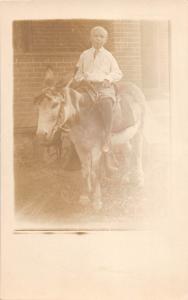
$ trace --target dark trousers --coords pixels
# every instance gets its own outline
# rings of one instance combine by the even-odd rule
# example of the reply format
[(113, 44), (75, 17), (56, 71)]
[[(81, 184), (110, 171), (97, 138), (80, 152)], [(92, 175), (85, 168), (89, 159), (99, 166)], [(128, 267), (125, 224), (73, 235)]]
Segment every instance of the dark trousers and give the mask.
[(99, 102), (97, 103), (97, 107), (102, 119), (104, 128), (105, 130), (105, 139), (109, 139), (112, 127), (112, 123), (113, 109), (113, 99), (109, 97), (103, 97), (105, 98), (100, 98)]

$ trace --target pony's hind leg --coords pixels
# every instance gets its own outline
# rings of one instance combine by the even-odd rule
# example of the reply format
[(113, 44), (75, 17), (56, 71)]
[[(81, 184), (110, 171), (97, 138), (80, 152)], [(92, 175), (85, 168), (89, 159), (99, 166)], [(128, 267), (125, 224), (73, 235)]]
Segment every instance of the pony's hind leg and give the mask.
[(130, 166), (130, 180), (135, 186), (140, 188), (143, 187), (144, 183), (144, 174), (142, 161), (143, 151), (143, 137), (142, 132), (138, 132), (132, 141), (132, 150)]
[(91, 174), (92, 188), (92, 202), (94, 209), (99, 210), (102, 208), (103, 204), (102, 204), (101, 185), (100, 186), (101, 178), (101, 166), (102, 168), (101, 160), (102, 156), (100, 148), (98, 148), (96, 147), (92, 152), (92, 170)]
[(90, 201), (90, 196), (92, 187), (90, 186), (92, 185), (91, 180), (91, 165), (90, 167), (91, 161), (90, 156), (89, 154), (86, 158), (85, 156), (85, 161), (83, 162), (82, 160), (81, 165), (81, 169), (83, 181), (82, 192), (79, 199), (80, 204), (85, 205), (89, 203)]

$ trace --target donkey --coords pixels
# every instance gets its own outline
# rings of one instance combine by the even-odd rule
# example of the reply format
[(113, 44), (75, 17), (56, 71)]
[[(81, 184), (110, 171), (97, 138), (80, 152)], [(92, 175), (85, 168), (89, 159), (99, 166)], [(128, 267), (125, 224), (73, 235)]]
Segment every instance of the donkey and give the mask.
[[(86, 99), (83, 95), (71, 87), (70, 81), (66, 86), (60, 88), (54, 85), (47, 86), (35, 100), (38, 104), (39, 111), (37, 129), (37, 136), (42, 143), (48, 144), (52, 143), (53, 139), (58, 137), (61, 138), (61, 132), (67, 131), (70, 139), (73, 143), (81, 163), (81, 170), (83, 178), (83, 189), (79, 201), (83, 205), (92, 201), (94, 207), (99, 210), (102, 206), (101, 185), (100, 187), (102, 170), (104, 159), (104, 154), (102, 150), (102, 146), (104, 138), (104, 131), (102, 121), (96, 107), (95, 103)], [(131, 166), (129, 178), (134, 184), (139, 186), (143, 185), (144, 177), (142, 161), (143, 126), (145, 110), (145, 98), (142, 92), (137, 86), (132, 83), (118, 85), (118, 101), (115, 105), (113, 126), (111, 140), (113, 145), (127, 144), (130, 151), (131, 161)]]

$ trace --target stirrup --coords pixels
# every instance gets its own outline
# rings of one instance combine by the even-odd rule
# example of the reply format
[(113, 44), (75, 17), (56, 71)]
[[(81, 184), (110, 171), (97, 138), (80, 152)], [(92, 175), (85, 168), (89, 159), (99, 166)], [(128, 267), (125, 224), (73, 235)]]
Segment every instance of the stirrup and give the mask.
[(103, 145), (102, 149), (104, 153), (108, 153), (110, 151), (110, 147), (106, 144), (104, 145)]
[(107, 153), (111, 151), (111, 147), (112, 147), (111, 143), (111, 139), (110, 137), (108, 141), (108, 139), (105, 140), (103, 146), (102, 147), (102, 151), (105, 153)]

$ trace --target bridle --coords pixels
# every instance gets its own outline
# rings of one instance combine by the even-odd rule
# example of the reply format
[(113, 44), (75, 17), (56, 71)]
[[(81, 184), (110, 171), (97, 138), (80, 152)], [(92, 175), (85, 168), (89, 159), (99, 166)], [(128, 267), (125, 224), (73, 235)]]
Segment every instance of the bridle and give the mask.
[(54, 101), (54, 97), (58, 98), (58, 100), (60, 103), (59, 111), (58, 113), (56, 122), (52, 130), (51, 135), (52, 139), (53, 139), (56, 133), (60, 130), (64, 133), (66, 133), (67, 134), (70, 130), (70, 128), (68, 124), (68, 119), (63, 125), (62, 114), (62, 109), (63, 105), (65, 102), (63, 101), (64, 97), (62, 94), (63, 93), (58, 92), (55, 88), (48, 88), (50, 87), (43, 89), (42, 95), (44, 95), (51, 100)]

